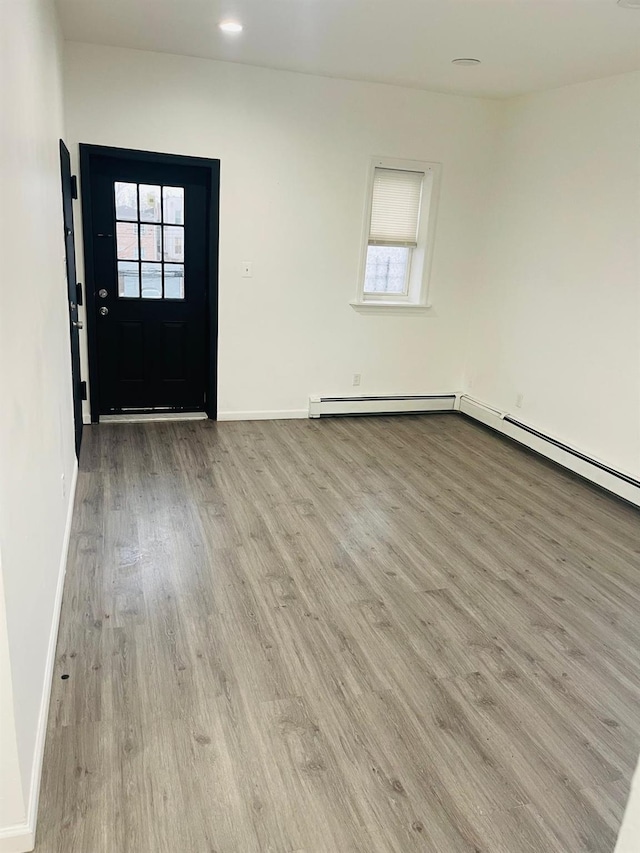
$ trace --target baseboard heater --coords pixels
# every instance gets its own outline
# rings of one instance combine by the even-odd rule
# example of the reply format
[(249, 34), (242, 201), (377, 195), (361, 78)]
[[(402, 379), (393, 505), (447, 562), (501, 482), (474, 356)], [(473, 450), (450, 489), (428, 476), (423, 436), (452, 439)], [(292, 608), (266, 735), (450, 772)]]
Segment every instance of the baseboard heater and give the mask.
[(454, 411), (456, 406), (456, 395), (453, 393), (441, 395), (362, 396), (344, 397), (327, 397), (313, 396), (309, 398), (309, 418), (344, 416), (411, 414), (421, 414)]
[(590, 481), (640, 507), (640, 481), (625, 473), (617, 470), (594, 458), (512, 417), (508, 413), (503, 413), (463, 394), (460, 400), (460, 413), (481, 422)]

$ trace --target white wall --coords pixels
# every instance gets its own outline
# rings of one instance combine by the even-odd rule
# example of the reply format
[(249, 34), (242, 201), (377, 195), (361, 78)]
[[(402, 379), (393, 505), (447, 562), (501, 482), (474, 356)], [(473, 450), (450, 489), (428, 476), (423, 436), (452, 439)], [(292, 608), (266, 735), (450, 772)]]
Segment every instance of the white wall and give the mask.
[(10, 827), (17, 827), (25, 823), (27, 816), (19, 766), (14, 713), (12, 681), (6, 620), (6, 609), (2, 571), (2, 565), (0, 559), (0, 754), (2, 769), (0, 773), (0, 833)]
[[(79, 142), (221, 158), (219, 413), (306, 411), (309, 393), (352, 394), (352, 373), (362, 373), (361, 394), (458, 391), (463, 372), (463, 337), (459, 321), (470, 281), (475, 277), (479, 244), (478, 213), (485, 196), (486, 169), (493, 141), (495, 104), (478, 100), (162, 54), (71, 43), (65, 47), (65, 90), (66, 124), (73, 154)], [(357, 314), (348, 303), (355, 297), (369, 160), (374, 155), (442, 162), (444, 166), (432, 279), (433, 311), (427, 316)], [(253, 279), (242, 279), (239, 272), (242, 260), (253, 261)]]
[[(640, 74), (630, 74), (516, 99), (503, 105), (499, 141), (495, 151), (493, 193), (483, 276), (476, 286), (471, 307), (466, 389), (471, 395), (623, 471), (640, 476), (640, 108)], [(522, 409), (516, 408), (516, 395), (524, 394)]]
[[(50, 676), (47, 667), (57, 622), (57, 595), (66, 524), (75, 465), (70, 356), (63, 239), (58, 141), (62, 133), (60, 42), (51, 0), (4, 0), (0, 6), (0, 112), (1, 118), (0, 183), (2, 190), (0, 241), (2, 272), (0, 287), (0, 536), (7, 633), (0, 632), (2, 760), (3, 786), (21, 797), (0, 801), (0, 849), (8, 851), (10, 826), (18, 833), (28, 810), (33, 811), (32, 784), (37, 783)], [(18, 768), (3, 751), (13, 737), (17, 745)], [(12, 688), (15, 717), (13, 721), (9, 700)], [(12, 685), (6, 675), (9, 659)]]
[(622, 824), (615, 849), (615, 853), (637, 853), (640, 849), (640, 764), (635, 773), (632, 783), (629, 799), (625, 811)]

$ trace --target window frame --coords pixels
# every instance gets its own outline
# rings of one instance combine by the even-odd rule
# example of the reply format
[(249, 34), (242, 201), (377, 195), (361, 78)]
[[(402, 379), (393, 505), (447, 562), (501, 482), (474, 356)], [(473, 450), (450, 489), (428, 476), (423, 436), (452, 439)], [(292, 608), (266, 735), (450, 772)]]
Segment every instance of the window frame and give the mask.
[[(362, 241), (356, 298), (351, 304), (355, 308), (401, 308), (426, 309), (431, 307), (429, 292), (441, 174), (442, 167), (440, 163), (383, 157), (373, 157), (369, 164), (362, 236)], [(420, 172), (424, 173), (424, 178), (417, 236), (417, 247), (409, 249), (408, 272), (408, 285), (406, 294), (372, 293), (365, 292), (366, 266), (373, 199), (374, 176), (376, 168), (394, 169)]]
[[(186, 258), (185, 254), (186, 236), (186, 187), (172, 184), (150, 184), (139, 181), (113, 180), (113, 208), (115, 235), (114, 246), (117, 283), (116, 299), (130, 301), (156, 301), (181, 303), (186, 301), (187, 295), (185, 286), (186, 272)], [(117, 189), (118, 185), (136, 186), (136, 217), (127, 219), (119, 218), (118, 214)], [(117, 226), (122, 224), (134, 226), (137, 230), (137, 258), (121, 258)], [(120, 292), (120, 263), (136, 264), (138, 273), (138, 293), (133, 297)], [(165, 192), (166, 188), (181, 190), (181, 223), (166, 222), (165, 215), (166, 197)], [(142, 219), (142, 187), (151, 190), (159, 189), (159, 220)], [(143, 268), (144, 264), (160, 267), (160, 292), (158, 296), (143, 295)], [(182, 266), (182, 296), (165, 296), (165, 271), (167, 266)], [(182, 246), (182, 260), (167, 260), (165, 247), (167, 228), (179, 229)], [(156, 235), (152, 240), (157, 250), (155, 256), (150, 258), (144, 257), (143, 244), (143, 229), (151, 229), (151, 236)]]

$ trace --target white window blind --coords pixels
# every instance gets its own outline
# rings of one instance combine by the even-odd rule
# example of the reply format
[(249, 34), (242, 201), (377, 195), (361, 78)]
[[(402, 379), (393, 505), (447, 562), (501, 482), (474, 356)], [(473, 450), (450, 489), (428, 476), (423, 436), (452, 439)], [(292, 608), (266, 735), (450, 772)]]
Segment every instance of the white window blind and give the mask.
[(382, 168), (376, 167), (374, 175), (372, 206), (369, 238), (368, 243), (372, 245), (416, 247), (424, 173), (416, 171)]

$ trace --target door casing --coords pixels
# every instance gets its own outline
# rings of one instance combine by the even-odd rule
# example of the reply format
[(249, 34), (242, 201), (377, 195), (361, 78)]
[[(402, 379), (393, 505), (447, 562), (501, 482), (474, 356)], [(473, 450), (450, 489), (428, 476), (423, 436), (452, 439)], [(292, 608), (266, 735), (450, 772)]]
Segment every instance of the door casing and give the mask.
[(87, 144), (80, 143), (79, 147), (83, 228), (83, 245), (85, 269), (85, 285), (89, 378), (89, 397), (92, 423), (99, 423), (98, 376), (99, 364), (96, 328), (96, 280), (94, 266), (94, 242), (93, 237), (91, 183), (92, 159), (96, 157), (118, 158), (160, 165), (196, 167), (209, 170), (211, 191), (209, 202), (208, 264), (207, 291), (206, 390), (205, 412), (210, 419), (217, 419), (217, 356), (218, 334), (218, 265), (219, 243), (219, 198), (220, 160)]
[(73, 202), (77, 195), (75, 188), (76, 183), (72, 174), (70, 156), (64, 141), (60, 138), (59, 145), (61, 172), (61, 180), (67, 288), (67, 303), (69, 311), (72, 380), (72, 388), (74, 415), (75, 456), (79, 458), (82, 439), (83, 419), (82, 409), (83, 391), (81, 372), (79, 331), (78, 306), (81, 302), (82, 289), (77, 280)]

